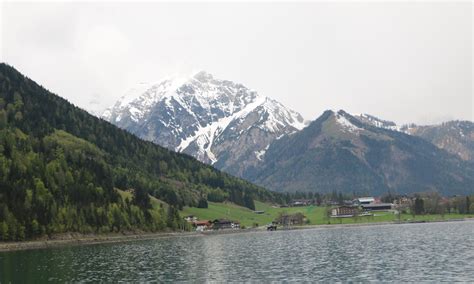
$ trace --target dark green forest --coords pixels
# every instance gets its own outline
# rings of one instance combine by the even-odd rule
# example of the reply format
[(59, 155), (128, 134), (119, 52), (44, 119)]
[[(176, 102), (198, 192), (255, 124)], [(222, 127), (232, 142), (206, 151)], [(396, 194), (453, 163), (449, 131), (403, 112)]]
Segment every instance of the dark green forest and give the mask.
[[(175, 153), (152, 143), (141, 140), (133, 135), (89, 114), (60, 97), (51, 93), (6, 64), (0, 64), (0, 240), (24, 240), (46, 235), (68, 232), (95, 233), (116, 232), (131, 230), (150, 231), (181, 228), (185, 226), (177, 211), (184, 206), (204, 206), (207, 200), (217, 202), (230, 201), (254, 210), (254, 199), (266, 202), (282, 202), (283, 196), (221, 172), (186, 155)], [(153, 208), (150, 202), (150, 195), (167, 203), (167, 207)], [(132, 198), (122, 198), (117, 189), (133, 191)]]

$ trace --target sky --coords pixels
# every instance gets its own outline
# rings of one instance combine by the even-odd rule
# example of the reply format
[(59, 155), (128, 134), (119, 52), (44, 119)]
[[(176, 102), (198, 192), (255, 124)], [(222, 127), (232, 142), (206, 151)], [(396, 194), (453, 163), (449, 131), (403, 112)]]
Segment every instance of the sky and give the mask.
[(455, 119), (474, 120), (472, 23), (473, 2), (358, 2), (294, 2), (229, 3), (206, 2), (178, 3), (154, 2), (4, 2), (0, 3), (0, 60), (9, 64), (53, 92), (86, 109), (94, 109), (110, 106), (131, 87), (142, 82), (155, 82), (167, 76), (185, 77), (203, 69), (218, 78), (239, 82), (263, 95), (271, 97), (299, 112), (308, 120), (316, 119), (326, 109), (343, 109), (351, 113), (366, 113), (399, 123), (432, 124)]

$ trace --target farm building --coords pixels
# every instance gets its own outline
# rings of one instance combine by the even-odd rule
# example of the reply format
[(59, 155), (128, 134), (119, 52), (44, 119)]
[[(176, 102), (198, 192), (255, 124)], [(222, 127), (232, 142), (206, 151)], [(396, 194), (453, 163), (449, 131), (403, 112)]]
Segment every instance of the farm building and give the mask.
[(217, 219), (212, 222), (213, 223), (212, 228), (216, 230), (225, 229), (240, 229), (240, 222), (236, 221), (233, 221), (225, 219)]
[(332, 217), (351, 217), (356, 215), (360, 212), (359, 211), (358, 207), (354, 206), (342, 206), (332, 209), (331, 214)]
[(304, 222), (305, 216), (301, 213), (296, 213), (294, 214), (281, 214), (274, 222), (275, 224), (279, 224), (285, 226), (298, 225), (302, 225)]
[(375, 198), (373, 197), (360, 197), (362, 198), (357, 198), (354, 203), (360, 205), (373, 203), (375, 202)]
[(369, 204), (362, 204), (361, 207), (366, 211), (380, 211), (391, 210), (393, 205), (390, 203), (373, 203)]
[(196, 217), (192, 215), (188, 215), (190, 216), (186, 216), (184, 219), (188, 222), (193, 222), (197, 221), (197, 217)]
[(196, 231), (205, 231), (210, 229), (212, 225), (212, 223), (210, 221), (206, 220), (203, 220), (199, 221), (194, 221), (193, 223), (193, 227), (194, 227)]

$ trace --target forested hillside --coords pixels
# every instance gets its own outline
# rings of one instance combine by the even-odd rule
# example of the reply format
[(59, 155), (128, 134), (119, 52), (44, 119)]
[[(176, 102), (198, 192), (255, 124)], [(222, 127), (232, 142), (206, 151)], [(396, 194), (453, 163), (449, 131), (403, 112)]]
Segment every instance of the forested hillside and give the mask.
[(436, 191), (445, 196), (460, 195), (472, 195), (474, 188), (474, 165), (455, 156), (418, 137), (412, 136), (401, 132), (375, 126), (341, 110), (337, 112), (327, 111), (303, 130), (293, 135), (281, 138), (270, 145), (262, 162), (245, 178), (275, 191), (288, 192), (310, 192), (329, 193), (334, 191), (358, 195), (380, 195), (390, 192), (394, 194), (409, 194), (428, 191)]
[[(6, 64), (0, 64), (0, 239), (5, 240), (19, 240), (45, 234), (51, 234), (69, 231), (88, 232), (100, 232), (130, 230), (155, 230), (179, 226), (181, 221), (177, 213), (178, 208), (203, 204), (205, 199), (217, 202), (226, 200), (254, 209), (254, 200), (279, 202), (281, 196), (218, 171), (186, 155), (175, 153), (149, 142), (145, 142), (127, 132), (91, 115), (48, 91)], [(171, 205), (167, 211), (151, 207), (149, 194)], [(132, 200), (120, 197), (116, 189), (129, 190), (134, 193)]]

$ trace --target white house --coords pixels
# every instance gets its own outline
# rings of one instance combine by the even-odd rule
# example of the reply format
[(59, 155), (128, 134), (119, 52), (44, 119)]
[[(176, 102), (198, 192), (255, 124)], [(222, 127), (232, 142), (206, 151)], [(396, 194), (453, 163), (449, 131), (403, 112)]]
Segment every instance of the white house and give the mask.
[(361, 197), (356, 199), (356, 203), (360, 204), (358, 205), (366, 204), (370, 204), (375, 202), (375, 198), (373, 197)]

